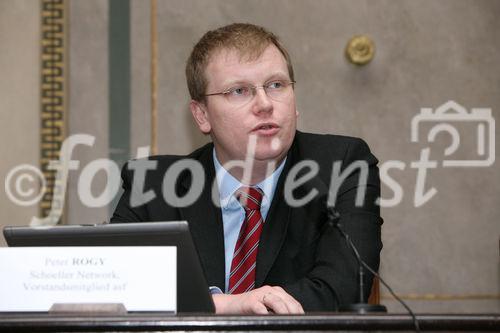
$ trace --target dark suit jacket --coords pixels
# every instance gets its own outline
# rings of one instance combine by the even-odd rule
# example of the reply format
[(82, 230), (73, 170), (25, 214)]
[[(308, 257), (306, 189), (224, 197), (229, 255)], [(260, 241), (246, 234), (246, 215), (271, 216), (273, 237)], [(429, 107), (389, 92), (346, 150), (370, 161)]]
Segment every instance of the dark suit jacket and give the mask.
[[(355, 202), (360, 172), (354, 171), (342, 182), (335, 200), (335, 207), (341, 215), (341, 223), (357, 247), (361, 255), (371, 267), (378, 270), (380, 253), (382, 246), (380, 234), (381, 219), (378, 206), (374, 203), (380, 193), (380, 183), (376, 159), (362, 140), (349, 137), (302, 133), (297, 131), (294, 141), (290, 150), (264, 225), (259, 245), (256, 269), (256, 288), (265, 285), (280, 285), (301, 303), (305, 311), (321, 311), (336, 310), (339, 305), (358, 302), (357, 261), (337, 230), (326, 223), (325, 197), (332, 178), (332, 169), (334, 162), (342, 162), (342, 171), (355, 161), (366, 161), (369, 168), (365, 199), (362, 206), (356, 207)], [(221, 211), (212, 203), (211, 188), (215, 175), (213, 160), (213, 144), (208, 144), (186, 156), (157, 156), (148, 158), (157, 161), (157, 168), (147, 172), (145, 187), (135, 191), (154, 191), (156, 198), (138, 207), (130, 207), (133, 173), (125, 166), (122, 171), (124, 193), (110, 222), (187, 220), (209, 285), (219, 287), (224, 290), (225, 277), (223, 225)], [(190, 206), (179, 208), (166, 203), (162, 194), (162, 182), (167, 169), (175, 162), (185, 158), (194, 159), (204, 167), (205, 183), (200, 198)], [(304, 207), (291, 207), (284, 199), (284, 189), (285, 179), (294, 165), (303, 160), (312, 160), (319, 164), (319, 172), (314, 178), (294, 190), (295, 197), (300, 198), (315, 188), (321, 193)], [(175, 190), (180, 197), (189, 191), (193, 177), (190, 172), (182, 172), (177, 179)], [(372, 277), (367, 274), (365, 284), (365, 295), (369, 295)]]

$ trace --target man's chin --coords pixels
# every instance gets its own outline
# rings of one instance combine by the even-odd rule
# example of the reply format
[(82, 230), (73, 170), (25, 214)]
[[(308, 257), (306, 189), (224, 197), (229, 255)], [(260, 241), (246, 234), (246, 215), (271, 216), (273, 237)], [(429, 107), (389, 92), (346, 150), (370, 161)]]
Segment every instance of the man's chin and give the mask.
[(274, 151), (276, 150), (272, 150), (270, 151), (257, 151), (255, 155), (255, 160), (256, 162), (279, 163), (283, 160), (286, 155), (286, 153), (282, 151), (278, 152)]

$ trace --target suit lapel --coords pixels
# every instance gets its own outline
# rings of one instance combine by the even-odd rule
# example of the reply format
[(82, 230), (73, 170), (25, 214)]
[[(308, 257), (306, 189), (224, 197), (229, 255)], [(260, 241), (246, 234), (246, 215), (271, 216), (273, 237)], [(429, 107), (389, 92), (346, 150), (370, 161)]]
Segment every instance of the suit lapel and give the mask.
[[(193, 205), (179, 209), (181, 218), (188, 221), (191, 233), (199, 255), (209, 285), (220, 287), (223, 291), (225, 287), (225, 266), (224, 233), (221, 210), (213, 204), (211, 192), (215, 174), (212, 151), (214, 145), (207, 145), (201, 153), (198, 160), (205, 169), (205, 184), (200, 197)], [(267, 218), (264, 224), (260, 240), (256, 268), (256, 287), (260, 287), (264, 282), (280, 251), (285, 240), (291, 217), (291, 208), (284, 199), (284, 183), (291, 168), (296, 164), (300, 157), (298, 145), (294, 142), (287, 157), (286, 163), (280, 176)], [(180, 176), (179, 189), (179, 195), (183, 196), (189, 189), (191, 185), (191, 176), (189, 172), (185, 177)]]
[[(199, 199), (194, 202), (191, 206), (180, 208), (181, 218), (188, 221), (190, 230), (206, 275), (207, 281), (210, 286), (217, 286), (224, 290), (225, 284), (224, 234), (222, 220), (221, 210), (213, 204), (211, 192), (215, 174), (212, 153), (212, 145), (209, 145), (200, 155), (199, 160), (205, 171), (205, 183)], [(188, 192), (193, 178), (188, 173), (179, 183), (179, 192), (181, 196)]]
[(268, 215), (264, 224), (259, 244), (256, 267), (256, 287), (260, 287), (265, 280), (269, 271), (273, 265), (285, 240), (291, 217), (291, 208), (286, 202), (284, 198), (284, 184), (289, 171), (294, 164), (297, 154), (294, 144), (287, 157), (287, 160), (278, 182)]

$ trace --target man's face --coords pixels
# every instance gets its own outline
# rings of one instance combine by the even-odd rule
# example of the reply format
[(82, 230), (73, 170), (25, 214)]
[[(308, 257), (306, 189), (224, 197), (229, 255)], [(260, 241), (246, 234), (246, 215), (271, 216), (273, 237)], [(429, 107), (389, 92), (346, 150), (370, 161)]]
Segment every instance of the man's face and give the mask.
[[(240, 107), (236, 107), (230, 103), (224, 95), (206, 96), (206, 104), (195, 102), (191, 102), (191, 110), (201, 131), (206, 134), (210, 134), (215, 146), (217, 156), (222, 164), (232, 160), (244, 160), (247, 152), (250, 136), (256, 136), (255, 161), (268, 162), (274, 161), (279, 162), (285, 157), (292, 143), (295, 133), (298, 114), (296, 110), (295, 97), (292, 87), (289, 87), (290, 92), (285, 99), (277, 100), (269, 98), (263, 89), (257, 89), (254, 97), (247, 103)], [(225, 91), (234, 87), (248, 84), (259, 87), (274, 80), (290, 81), (286, 61), (276, 46), (270, 44), (258, 59), (250, 61), (243, 61), (238, 52), (234, 50), (222, 49), (214, 54), (205, 71), (208, 84), (206, 93), (215, 93)]]

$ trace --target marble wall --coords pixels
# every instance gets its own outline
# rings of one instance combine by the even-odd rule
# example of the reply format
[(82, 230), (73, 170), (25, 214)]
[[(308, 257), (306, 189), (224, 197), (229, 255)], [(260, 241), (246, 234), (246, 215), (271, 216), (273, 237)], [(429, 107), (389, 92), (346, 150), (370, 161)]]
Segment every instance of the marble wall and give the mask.
[[(28, 0), (14, 1), (0, 0), (0, 69), (1, 73), (0, 84), (0, 143), (1, 160), (0, 165), (0, 178), (5, 179), (11, 170), (20, 165), (27, 164), (37, 166), (39, 161), (40, 93), (40, 48), (39, 44), (40, 36), (40, 7), (38, 2)], [(0, 226), (29, 223), (31, 217), (38, 214), (38, 205), (20, 206), (11, 200), (4, 189), (4, 181), (0, 193)], [(0, 245), (5, 244), (3, 237), (0, 237)], [(39, 185), (34, 181), (33, 186), (37, 190)]]

